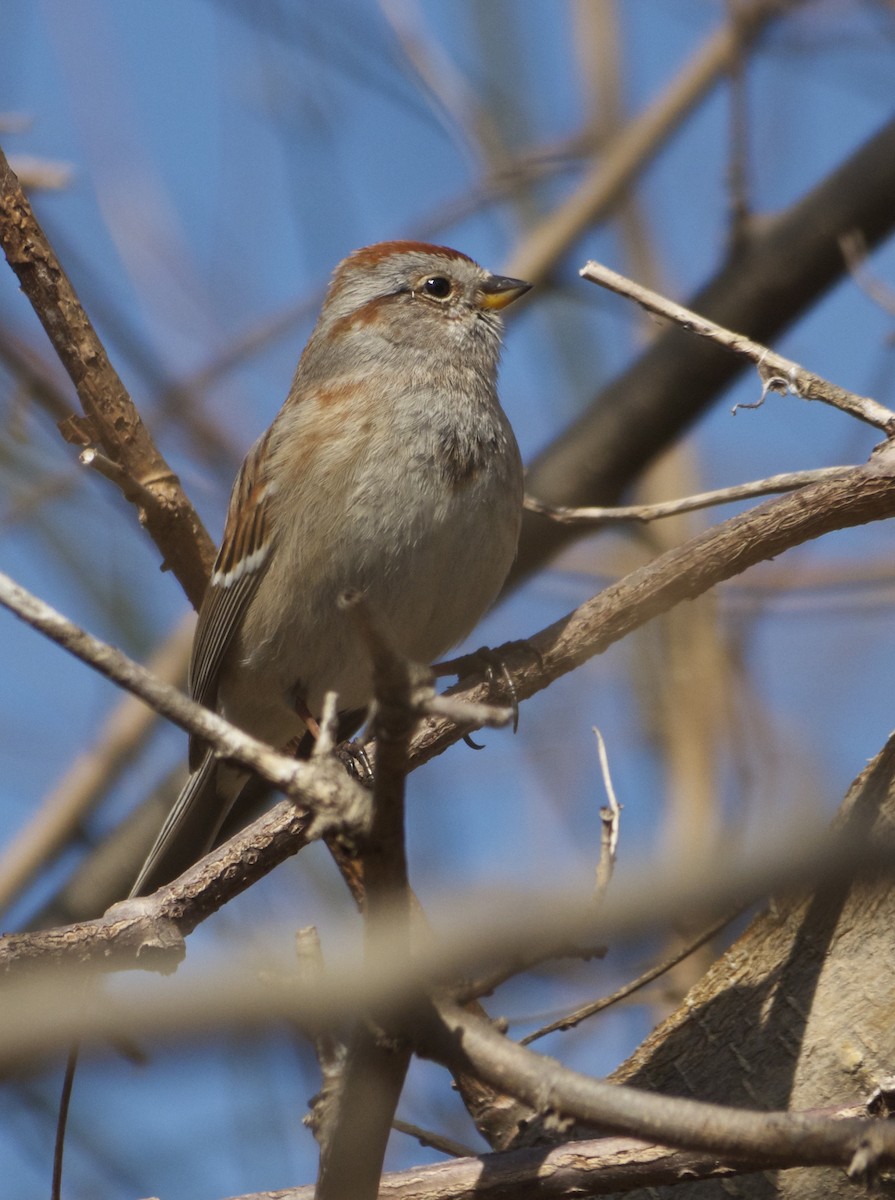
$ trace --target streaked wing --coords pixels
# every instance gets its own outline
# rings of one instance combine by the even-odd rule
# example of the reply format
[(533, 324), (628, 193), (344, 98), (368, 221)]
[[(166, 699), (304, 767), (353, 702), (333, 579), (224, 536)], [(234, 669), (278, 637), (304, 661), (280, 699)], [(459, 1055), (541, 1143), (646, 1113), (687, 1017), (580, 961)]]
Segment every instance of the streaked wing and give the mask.
[[(237, 477), (231, 495), (224, 534), (209, 586), (201, 606), (193, 647), (190, 669), (190, 692), (195, 700), (211, 709), (216, 705), (219, 676), (224, 657), (268, 563), (272, 544), (269, 511), (270, 486), (266, 477), (267, 452), (271, 434), (269, 430), (251, 449)], [(203, 745), (195, 739), (190, 740), (190, 766), (194, 771), (202, 759)]]

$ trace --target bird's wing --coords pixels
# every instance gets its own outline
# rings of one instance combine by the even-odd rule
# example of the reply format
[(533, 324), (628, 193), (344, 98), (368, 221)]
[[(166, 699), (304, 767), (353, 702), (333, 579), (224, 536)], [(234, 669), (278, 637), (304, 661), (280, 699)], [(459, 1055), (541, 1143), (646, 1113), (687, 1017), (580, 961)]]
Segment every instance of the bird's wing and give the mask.
[[(190, 668), (190, 693), (196, 701), (210, 708), (215, 708), (220, 671), (225, 655), (268, 564), (273, 543), (269, 509), (271, 486), (267, 478), (268, 451), (271, 435), (270, 430), (250, 450), (235, 481), (229, 504), (223, 539), (200, 611), (193, 646)], [(193, 738), (190, 745), (190, 767), (194, 771), (201, 763), (204, 747), (200, 740)]]

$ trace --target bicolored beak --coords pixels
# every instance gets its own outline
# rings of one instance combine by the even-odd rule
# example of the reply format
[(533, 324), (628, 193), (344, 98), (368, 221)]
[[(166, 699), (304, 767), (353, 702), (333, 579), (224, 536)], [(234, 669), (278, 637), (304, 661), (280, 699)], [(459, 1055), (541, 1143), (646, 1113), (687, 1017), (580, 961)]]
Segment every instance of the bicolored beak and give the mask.
[(481, 286), (479, 290), (481, 307), (492, 310), (501, 310), (512, 303), (531, 289), (532, 285), (527, 282), (513, 278), (495, 275), (491, 275)]

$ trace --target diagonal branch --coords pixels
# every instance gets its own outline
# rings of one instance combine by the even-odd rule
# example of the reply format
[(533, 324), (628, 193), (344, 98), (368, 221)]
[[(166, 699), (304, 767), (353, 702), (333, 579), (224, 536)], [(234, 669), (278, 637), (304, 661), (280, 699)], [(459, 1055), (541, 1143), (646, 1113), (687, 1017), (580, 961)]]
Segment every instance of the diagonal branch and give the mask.
[(890, 437), (895, 431), (895, 414), (870, 397), (861, 396), (835, 385), (774, 351), (687, 308), (634, 281), (596, 261), (589, 261), (578, 273), (587, 280), (632, 300), (648, 312), (676, 323), (683, 329), (710, 340), (755, 364), (765, 386), (761, 398), (767, 390), (788, 391), (803, 399), (823, 401), (881, 429)]
[[(210, 745), (221, 758), (235, 760), (249, 767), (272, 786), (300, 799), (307, 789), (320, 789), (316, 799), (326, 807), (333, 799), (334, 780), (332, 772), (322, 771), (320, 762), (309, 764), (280, 753), (246, 733), (160, 679), (118, 650), (83, 630), (0, 572), (0, 604), (108, 678), (137, 696), (166, 718)], [(337, 791), (341, 790), (343, 780), (356, 799), (360, 811), (367, 808), (366, 791), (339, 768)]]
[[(684, 598), (691, 598), (761, 561), (825, 533), (895, 515), (895, 470), (891, 450), (877, 453), (868, 464), (836, 478), (762, 504), (700, 534), (626, 576), (524, 643), (509, 643), (499, 649), (520, 700), (529, 697)], [(155, 680), (125, 656), (84, 633), (27, 592), (0, 576), (0, 602), (180, 725), (219, 746), (225, 755), (247, 754), (241, 759), (281, 789), (315, 780), (315, 765), (290, 761), (229, 726), (222, 719)], [(413, 770), (461, 738), (469, 723), (460, 727), (445, 717), (426, 717), (412, 742), (410, 765)], [(457, 685), (454, 696), (482, 704), (491, 698), (487, 682)], [(242, 890), (237, 871), (219, 881), (218, 904)]]
[(430, 1020), (428, 1030), (420, 1030), (421, 1051), (455, 1069), (474, 1069), (482, 1078), (531, 1104), (545, 1115), (573, 1116), (579, 1121), (611, 1132), (644, 1138), (692, 1150), (701, 1150), (765, 1166), (822, 1165), (855, 1166), (895, 1164), (895, 1128), (887, 1121), (869, 1126), (866, 1120), (852, 1117), (844, 1120), (786, 1112), (763, 1112), (656, 1094), (593, 1079), (513, 1043), (486, 1022), (444, 1002)]
[[(755, 227), (748, 242), (687, 305), (717, 323), (768, 344), (840, 278), (846, 269), (838, 238), (858, 228), (871, 248), (895, 228), (895, 123), (893, 119), (791, 208)], [(678, 328), (667, 329), (635, 363), (605, 387), (589, 408), (530, 465), (527, 477), (528, 492), (550, 505), (575, 506), (612, 504), (654, 457), (678, 437), (743, 369), (743, 360), (715, 345), (691, 338)], [(526, 512), (511, 586), (533, 572), (577, 534)]]
[[(609, 1137), (571, 1142), (550, 1149), (528, 1148), (417, 1167), (383, 1176), (379, 1200), (507, 1200), (565, 1200), (577, 1196), (605, 1196), (690, 1181), (732, 1177), (772, 1166), (770, 1162), (745, 1164), (704, 1151), (685, 1151), (633, 1138)], [(875, 1111), (870, 1102), (803, 1114), (808, 1118), (823, 1116), (833, 1120), (886, 1115)], [(313, 1186), (301, 1186), (280, 1191), (247, 1194), (231, 1200), (313, 1200)]]
[(6, 159), (0, 149), (0, 245), (76, 389), (90, 427), (83, 431), (88, 442), (95, 438), (109, 459), (123, 472), (123, 494), (138, 507), (139, 518), (163, 554), (164, 566), (173, 571), (195, 608), (201, 602), (214, 554), (213, 545), (202, 523), (155, 444), (122, 383)]
[[(509, 643), (495, 650), (508, 669), (518, 698), (524, 700), (684, 599), (691, 599), (754, 565), (829, 532), (895, 516), (895, 455), (889, 442), (865, 466), (764, 503), (700, 533), (624, 577), (525, 642)], [(414, 767), (441, 753), (461, 736), (454, 725), (444, 719), (425, 719), (413, 742), (412, 761)], [(479, 702), (489, 698), (489, 685), (484, 682), (461, 687), (463, 697)]]
[(852, 466), (836, 466), (780, 474), (742, 484), (695, 494), (675, 500), (626, 506), (593, 506), (574, 508), (549, 506), (526, 494), (523, 507), (528, 511), (542, 515), (561, 524), (592, 528), (604, 523), (631, 521), (647, 522), (732, 502), (795, 490), (824, 479), (842, 477), (852, 470)]

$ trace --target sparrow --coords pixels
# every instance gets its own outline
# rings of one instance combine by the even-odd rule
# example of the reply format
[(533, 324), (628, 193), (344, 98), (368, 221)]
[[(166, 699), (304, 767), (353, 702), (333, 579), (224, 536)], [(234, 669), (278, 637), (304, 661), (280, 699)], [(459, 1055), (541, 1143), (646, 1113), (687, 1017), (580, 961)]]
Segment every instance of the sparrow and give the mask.
[[(515, 556), (522, 512), (523, 472), (516, 440), (496, 393), (503, 310), (531, 288), (525, 281), (490, 273), (458, 250), (412, 241), (389, 241), (357, 250), (338, 264), (282, 409), (249, 452), (233, 486), (221, 545), (197, 621), (188, 686), (194, 699), (278, 750), (311, 743), (327, 691), (336, 692), (343, 736), (358, 728), (372, 699), (371, 664), (362, 639), (338, 599), (346, 592), (361, 593), (371, 617), (399, 654), (429, 664), (466, 637), (497, 596)], [(250, 775), (239, 765), (223, 760), (195, 736), (190, 743), (190, 773), (130, 893), (143, 896), (179, 875), (209, 850)]]

